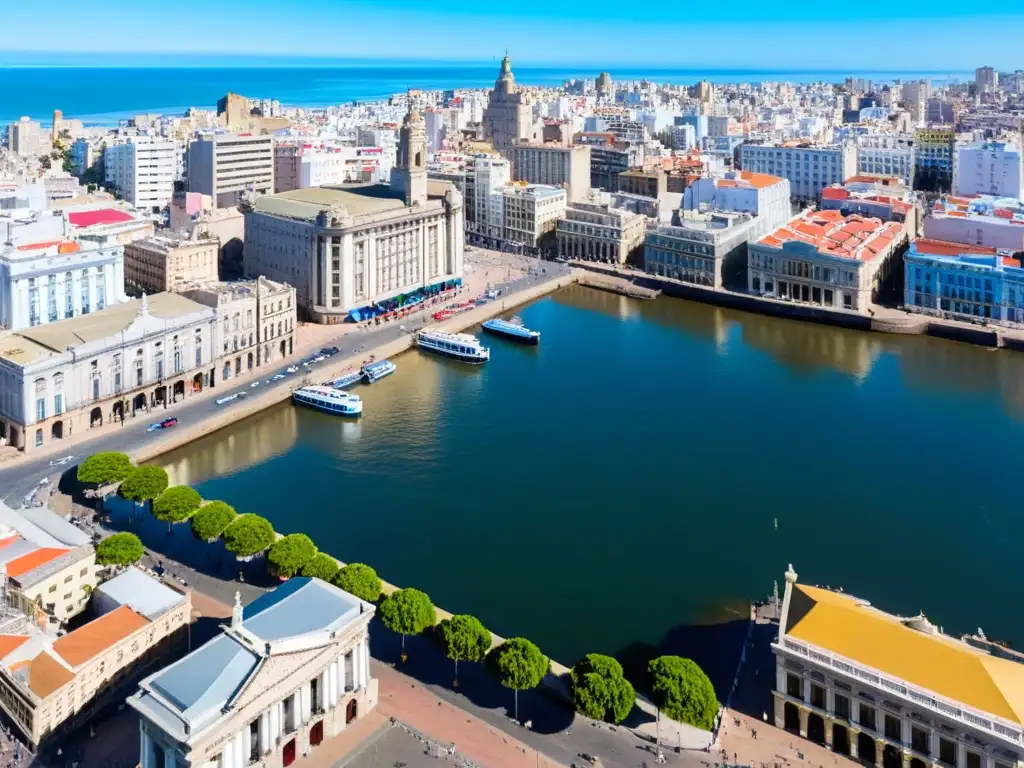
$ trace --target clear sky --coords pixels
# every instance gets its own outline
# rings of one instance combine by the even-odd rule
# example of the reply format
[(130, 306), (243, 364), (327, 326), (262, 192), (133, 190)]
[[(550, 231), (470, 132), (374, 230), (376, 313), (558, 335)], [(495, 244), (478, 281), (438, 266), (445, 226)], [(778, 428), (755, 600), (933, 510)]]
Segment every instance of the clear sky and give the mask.
[(564, 0), (499, 3), (489, 0), (203, 0), (196, 3), (166, 3), (153, 0), (46, 0), (42, 2), (4, 1), (4, 24), (0, 32), (0, 51), (145, 52), (395, 58), (488, 61), (508, 48), (515, 63), (637, 64), (682, 67), (781, 69), (956, 71), (987, 64), (1006, 70), (1024, 68), (1024, 1), (985, 5), (956, 0), (884, 3), (806, 3), (723, 0), (686, 3), (679, 0)]

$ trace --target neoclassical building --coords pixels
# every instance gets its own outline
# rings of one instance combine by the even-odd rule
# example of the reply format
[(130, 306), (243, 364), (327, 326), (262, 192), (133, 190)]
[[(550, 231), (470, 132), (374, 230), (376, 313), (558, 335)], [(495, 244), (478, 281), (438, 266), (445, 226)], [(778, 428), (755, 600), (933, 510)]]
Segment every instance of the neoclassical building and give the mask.
[(539, 142), (541, 138), (533, 119), (531, 106), (524, 94), (516, 85), (509, 58), (507, 54), (502, 59), (500, 72), (483, 114), (483, 123), (486, 136), (496, 150), (504, 155), (509, 156), (514, 145), (523, 140), (530, 142)]
[(295, 285), (299, 309), (314, 322), (329, 323), (363, 319), (394, 309), (417, 296), (434, 294), (461, 281), (463, 267), (464, 215), (462, 196), (450, 182), (427, 179), (425, 126), (422, 114), (411, 109), (401, 127), (396, 168), (392, 171), (390, 185), (360, 184), (308, 188), (260, 197), (246, 214), (244, 268), (248, 276), (263, 275), (272, 280)]
[(778, 639), (771, 647), (776, 657), (775, 724), (850, 757), (884, 768), (1016, 768), (1024, 753), (1024, 655), (987, 640), (982, 633), (956, 638), (947, 635), (921, 615), (907, 618), (888, 614), (862, 599), (840, 592), (798, 584), (792, 565), (787, 572)]
[(180, 660), (144, 680), (128, 702), (140, 715), (141, 768), (239, 768), (255, 764), (268, 768), (284, 768), (345, 729), (347, 725), (377, 706), (377, 681), (370, 676), (368, 627), (375, 607), (319, 579), (293, 578), (243, 609), (237, 596), (231, 623), (222, 634)]

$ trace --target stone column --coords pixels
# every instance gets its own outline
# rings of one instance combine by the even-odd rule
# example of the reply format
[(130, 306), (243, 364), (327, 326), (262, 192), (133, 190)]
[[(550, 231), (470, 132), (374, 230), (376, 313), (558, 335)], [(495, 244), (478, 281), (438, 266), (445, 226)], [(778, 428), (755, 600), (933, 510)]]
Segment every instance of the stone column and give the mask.
[(370, 662), (369, 639), (368, 637), (364, 640), (363, 647), (363, 663), (362, 667), (363, 671), (363, 681), (364, 687), (368, 686), (370, 678)]
[(966, 768), (967, 762), (967, 749), (966, 745), (963, 741), (959, 740), (957, 742), (957, 764), (958, 768)]
[(282, 729), (281, 717), (282, 707), (281, 703), (278, 702), (271, 706), (268, 715), (269, 735), (271, 747), (273, 747), (275, 740), (281, 735)]
[(235, 744), (234, 739), (228, 739), (224, 744), (221, 759), (221, 765), (225, 768), (234, 768), (235, 762)]
[(777, 692), (773, 693), (774, 703), (774, 725), (778, 728), (784, 728), (785, 724), (785, 702), (781, 694)]
[(830, 717), (824, 719), (824, 725), (825, 743), (827, 747), (831, 749), (833, 745), (833, 728), (834, 722)]
[(164, 760), (164, 764), (165, 768), (175, 768), (177, 764), (174, 747), (166, 746), (163, 746)]
[(877, 768), (881, 768), (883, 765), (885, 743), (881, 740), (875, 740), (875, 763)]
[(810, 679), (804, 678), (802, 682), (802, 687), (803, 699), (806, 705), (811, 706), (811, 698), (812, 682)]
[(912, 735), (911, 722), (908, 717), (904, 716), (901, 720), (901, 741), (904, 746), (910, 746), (912, 742)]
[(911, 753), (906, 750), (902, 752), (902, 757), (901, 764), (902, 768), (910, 768), (912, 757)]
[(362, 666), (361, 662), (362, 656), (362, 639), (354, 646), (353, 657), (353, 686), (355, 690), (361, 689), (363, 683), (362, 678)]
[(782, 663), (777, 663), (776, 670), (776, 690), (781, 693), (784, 693), (788, 690), (786, 672)]
[(343, 653), (338, 659), (338, 697), (339, 699), (344, 696), (345, 692), (346, 682), (345, 658)]
[(270, 751), (272, 743), (270, 721), (270, 711), (268, 710), (261, 713), (258, 728), (259, 734), (260, 754), (263, 755)]
[(934, 760), (938, 758), (939, 752), (939, 735), (937, 729), (932, 729), (930, 733), (930, 755)]
[(851, 722), (859, 724), (860, 722), (860, 705), (859, 701), (855, 698), (851, 696)]
[(858, 759), (858, 740), (860, 731), (854, 728), (850, 728), (848, 731), (848, 739), (850, 750), (850, 757), (854, 759)]
[(826, 709), (830, 717), (833, 716), (835, 712), (835, 691), (831, 688), (826, 688)]
[(807, 738), (808, 730), (808, 724), (809, 710), (805, 707), (801, 706), (798, 711), (799, 713), (799, 733), (802, 738)]

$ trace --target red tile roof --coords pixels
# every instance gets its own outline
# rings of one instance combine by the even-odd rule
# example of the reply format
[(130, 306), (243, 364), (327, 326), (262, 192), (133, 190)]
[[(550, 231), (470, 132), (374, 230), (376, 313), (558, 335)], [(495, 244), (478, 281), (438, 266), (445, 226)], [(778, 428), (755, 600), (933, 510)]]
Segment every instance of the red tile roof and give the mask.
[(124, 605), (61, 637), (53, 643), (52, 650), (72, 666), (79, 666), (113, 645), (129, 636), (139, 629), (149, 624), (149, 620), (134, 611), (131, 607)]
[(110, 208), (86, 211), (72, 212), (68, 214), (69, 222), (76, 227), (89, 227), (94, 225), (120, 223), (134, 220), (135, 217), (125, 212)]
[(887, 249), (902, 232), (902, 225), (896, 222), (884, 223), (880, 219), (853, 215), (845, 217), (838, 210), (808, 211), (759, 241), (763, 245), (780, 249), (786, 242), (796, 240), (816, 247), (820, 254), (862, 261), (869, 261)]
[(964, 254), (979, 255), (996, 255), (997, 250), (991, 247), (976, 245), (970, 245), (927, 238), (919, 238), (914, 241), (917, 253), (930, 255), (945, 256), (959, 256)]
[(71, 550), (60, 548), (40, 548), (14, 559), (7, 563), (7, 575), (16, 578), (52, 561), (65, 554)]

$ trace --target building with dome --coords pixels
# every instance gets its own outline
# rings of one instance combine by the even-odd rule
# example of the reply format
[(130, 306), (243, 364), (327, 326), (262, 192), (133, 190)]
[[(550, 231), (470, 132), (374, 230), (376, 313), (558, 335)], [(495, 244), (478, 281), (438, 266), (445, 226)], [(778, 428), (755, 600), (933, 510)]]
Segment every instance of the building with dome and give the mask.
[(401, 126), (396, 166), (392, 171), (390, 185), (376, 184), (335, 185), (294, 190), (258, 198), (245, 215), (244, 268), (246, 275), (259, 275), (295, 286), (300, 315), (313, 322), (330, 323), (364, 320), (461, 284), (464, 246), (463, 197), (451, 182), (426, 178), (427, 141), (423, 115), (411, 107)]
[(513, 146), (520, 141), (539, 142), (541, 138), (540, 131), (533, 118), (532, 109), (527, 97), (516, 84), (507, 53), (502, 59), (501, 68), (483, 115), (483, 123), (486, 137), (491, 143), (495, 150), (507, 156)]
[(772, 647), (776, 660), (774, 724), (860, 762), (880, 768), (1016, 768), (1024, 755), (1024, 655), (988, 640), (981, 631), (959, 638), (948, 635), (922, 615), (897, 617), (847, 593), (797, 583), (798, 577), (790, 565), (781, 610), (778, 637)]

